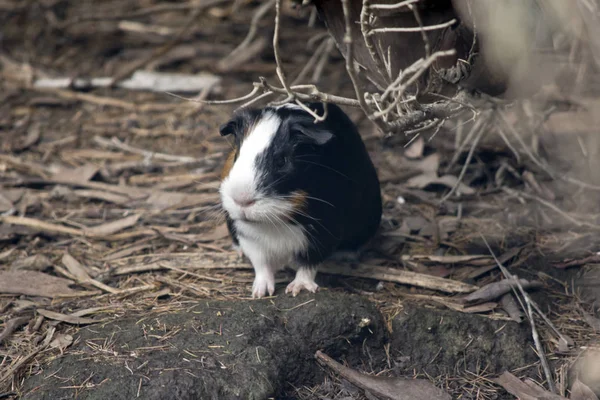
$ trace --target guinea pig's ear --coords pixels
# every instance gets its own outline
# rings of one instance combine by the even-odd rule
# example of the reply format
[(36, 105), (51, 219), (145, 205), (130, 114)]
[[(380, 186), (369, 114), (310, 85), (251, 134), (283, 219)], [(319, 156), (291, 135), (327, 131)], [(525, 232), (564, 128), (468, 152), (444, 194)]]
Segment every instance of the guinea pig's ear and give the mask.
[(304, 135), (311, 139), (319, 145), (323, 145), (330, 141), (334, 136), (330, 131), (316, 124), (312, 124), (311, 126), (303, 125), (297, 127), (298, 130)]
[(220, 126), (219, 130), (221, 136), (226, 136), (231, 135), (236, 133), (236, 132), (239, 128), (239, 124), (236, 117), (228, 122)]

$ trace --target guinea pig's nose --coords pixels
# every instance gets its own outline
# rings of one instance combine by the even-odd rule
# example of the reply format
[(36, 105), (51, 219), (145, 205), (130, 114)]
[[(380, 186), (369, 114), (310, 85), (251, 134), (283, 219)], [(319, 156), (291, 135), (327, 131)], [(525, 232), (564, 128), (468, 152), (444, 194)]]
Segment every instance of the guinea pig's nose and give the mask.
[(255, 203), (255, 199), (254, 199), (250, 197), (233, 197), (234, 202), (238, 205), (242, 207), (248, 207)]

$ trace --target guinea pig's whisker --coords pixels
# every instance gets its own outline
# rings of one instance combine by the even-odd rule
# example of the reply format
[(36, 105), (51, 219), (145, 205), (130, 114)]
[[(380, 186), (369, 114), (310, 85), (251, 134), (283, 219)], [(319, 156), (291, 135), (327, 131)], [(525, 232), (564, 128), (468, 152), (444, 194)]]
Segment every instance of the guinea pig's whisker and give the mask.
[(284, 178), (285, 177), (281, 177), (279, 178), (267, 186), (262, 190), (267, 191), (268, 191), (278, 183), (282, 181)]
[[(301, 225), (299, 221), (296, 220), (293, 216), (293, 214), (297, 214), (305, 217), (312, 220), (324, 229), (328, 233), (333, 237), (337, 238), (319, 219), (315, 218), (300, 210), (294, 209), (291, 211), (291, 215), (289, 214), (286, 215), (287, 218), (299, 225)], [(276, 204), (271, 207), (281, 210), (285, 212), (289, 211), (288, 209)], [(305, 230), (306, 233), (309, 234), (309, 232)]]
[(301, 159), (297, 159), (298, 162), (303, 163), (311, 164), (317, 166), (322, 167), (340, 175), (341, 176), (349, 180), (353, 180), (351, 178), (339, 171), (333, 168), (323, 164), (315, 162), (305, 160)]
[[(316, 197), (305, 195), (303, 197), (317, 201), (319, 201), (331, 206), (331, 207), (336, 208), (333, 204), (322, 199)], [(279, 199), (285, 200), (286, 199), (293, 198), (296, 196), (290, 195), (283, 195), (279, 196)]]

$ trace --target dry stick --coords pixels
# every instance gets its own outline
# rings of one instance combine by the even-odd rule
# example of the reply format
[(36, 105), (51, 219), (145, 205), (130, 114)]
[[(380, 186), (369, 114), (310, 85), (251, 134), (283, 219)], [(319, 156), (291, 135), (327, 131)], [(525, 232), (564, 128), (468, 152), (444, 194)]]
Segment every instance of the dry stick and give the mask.
[(534, 200), (556, 212), (569, 221), (579, 227), (586, 227), (594, 229), (600, 229), (600, 225), (594, 224), (579, 220), (573, 217), (555, 205), (550, 202), (539, 197), (525, 192), (518, 192), (511, 189), (503, 187), (502, 190), (506, 193), (512, 195), (516, 197), (521, 196), (529, 199)]
[(424, 26), (418, 10), (412, 3), (408, 7), (412, 10), (415, 18), (420, 27), (420, 31), (425, 47), (425, 52), (427, 58), (431, 55), (431, 45), (428, 37), (426, 33), (426, 29), (424, 29)]
[[(59, 25), (62, 29), (72, 25), (84, 22), (119, 20), (126, 20), (139, 18), (154, 14), (170, 12), (185, 11), (196, 8), (200, 6), (197, 1), (190, 1), (192, 2), (181, 4), (170, 4), (160, 5), (143, 9), (126, 14), (95, 15), (76, 17), (71, 20), (66, 21)], [(206, 7), (213, 6), (230, 0), (203, 0), (201, 6)]]
[(381, 10), (393, 10), (404, 7), (408, 7), (408, 6), (419, 2), (421, 0), (407, 0), (394, 4), (377, 4), (371, 5), (370, 9)]
[(256, 35), (258, 29), (258, 25), (260, 21), (267, 13), (272, 7), (275, 3), (275, 0), (268, 0), (259, 7), (253, 16), (251, 22), (250, 28), (246, 37), (229, 55), (224, 58), (221, 62), (224, 62), (234, 57), (238, 53), (243, 50), (249, 45)]
[(313, 72), (311, 79), (312, 82), (318, 82), (323, 73), (324, 69), (328, 62), (331, 54), (335, 47), (335, 42), (333, 38), (329, 37), (327, 40), (326, 48), (316, 66)]
[(368, 34), (370, 27), (371, 27), (369, 21), (371, 19), (370, 6), (370, 0), (363, 0), (361, 13), (360, 16), (360, 20), (361, 32), (367, 49), (371, 57), (375, 63), (376, 68), (378, 73), (382, 76), (387, 76), (391, 79), (389, 75), (384, 73), (384, 67), (380, 58), (375, 49), (375, 45), (372, 40), (371, 35)]
[(279, 42), (281, 6), (282, 0), (275, 0), (276, 13), (275, 20), (275, 25), (274, 29), (273, 42), (274, 53), (276, 64), (276, 72), (279, 79), (287, 94), (293, 98), (294, 98), (294, 94), (287, 82), (285, 74), (283, 70), (282, 65), (279, 46)]
[(0, 334), (0, 345), (6, 339), (17, 329), (21, 326), (27, 323), (31, 320), (31, 317), (16, 317), (5, 322), (5, 326), (4, 330)]
[(565, 175), (561, 175), (554, 171), (551, 167), (544, 163), (535, 156), (531, 150), (516, 131), (506, 118), (506, 116), (502, 113), (500, 113), (502, 120), (509, 131), (516, 139), (522, 147), (527, 155), (531, 160), (535, 164), (547, 173), (551, 178), (556, 179), (561, 179), (584, 188), (597, 191), (600, 190), (600, 186), (595, 185), (587, 183)]
[(456, 182), (449, 192), (440, 200), (440, 203), (443, 203), (447, 200), (453, 195), (463, 179), (467, 169), (473, 156), (475, 150), (480, 140), (486, 132), (487, 126), (490, 124), (486, 117), (486, 120), (484, 124), (482, 124), (480, 129), (472, 144), (464, 164), (458, 177)]
[(404, 28), (400, 27), (396, 28), (377, 28), (370, 31), (368, 35), (372, 35), (376, 33), (386, 33), (395, 32), (412, 33), (424, 31), (430, 31), (442, 29), (449, 27), (453, 25), (457, 22), (455, 18), (451, 20), (440, 24), (424, 26), (425, 27), (414, 27), (408, 28), (404, 27)]
[[(158, 254), (127, 257), (110, 261), (111, 270), (113, 275), (121, 275), (176, 268), (183, 272), (201, 269), (252, 269), (251, 265), (235, 256), (225, 253), (183, 253)], [(479, 287), (458, 281), (413, 272), (378, 266), (360, 266), (352, 269), (347, 265), (327, 263), (319, 267), (320, 272), (330, 274), (380, 280), (415, 286), (450, 293), (469, 293), (475, 291)]]
[(349, 0), (342, 0), (342, 4), (345, 26), (345, 34), (343, 40), (347, 47), (346, 55), (345, 59), (346, 69), (351, 79), (356, 95), (357, 99), (362, 110), (369, 119), (376, 124), (379, 129), (384, 133), (388, 131), (388, 130), (384, 123), (379, 119), (374, 117), (374, 115), (366, 103), (364, 94), (361, 88), (353, 55), (354, 49), (352, 38), (352, 23), (350, 19)]
[[(200, 160), (193, 157), (183, 156), (179, 156), (161, 153), (157, 153), (146, 150), (136, 148), (121, 142), (118, 138), (114, 137), (110, 140), (103, 138), (99, 136), (95, 136), (92, 140), (103, 147), (119, 149), (127, 152), (141, 155), (145, 157), (169, 161), (184, 162), (186, 163), (200, 161)], [(207, 158), (214, 158), (216, 155), (211, 155)]]
[(182, 38), (193, 25), (194, 22), (206, 6), (202, 5), (198, 5), (184, 25), (174, 37), (161, 47), (155, 50), (148, 56), (132, 64), (132, 65), (116, 75), (112, 80), (109, 86), (113, 87), (122, 80), (126, 79), (137, 70), (138, 70), (157, 58), (167, 53), (179, 43)]
[[(517, 277), (512, 275), (508, 271), (497, 258), (484, 236), (480, 234), (481, 237), (493, 258), (502, 272), (506, 279), (510, 280), (514, 284), (512, 287), (514, 293), (524, 309), (530, 323), (532, 331), (532, 335), (548, 384), (550, 391), (555, 394), (557, 393), (552, 374), (542, 345), (539, 336), (534, 319), (531, 301), (529, 296), (520, 283)], [(523, 307), (523, 303), (518, 295), (516, 288), (517, 288), (525, 302), (526, 307)]]
[(476, 134), (479, 130), (484, 122), (484, 117), (476, 120), (474, 124), (464, 140), (459, 147), (455, 152), (448, 166), (446, 167), (445, 172), (448, 173), (450, 169), (454, 166), (463, 150), (466, 146)]
[(314, 65), (317, 64), (318, 60), (322, 58), (323, 53), (331, 51), (327, 49), (331, 48), (329, 44), (331, 40), (330, 38), (324, 38), (312, 55), (308, 61), (297, 76), (292, 83), (292, 85), (298, 84), (299, 82), (303, 80)]
[(261, 90), (260, 86), (255, 84), (252, 91), (246, 95), (237, 98), (226, 100), (208, 100), (196, 98), (189, 98), (178, 95), (173, 93), (165, 92), (167, 94), (174, 97), (187, 101), (205, 104), (212, 105), (220, 105), (233, 104), (248, 100), (255, 96)]
[(285, 90), (289, 100), (294, 100), (296, 104), (300, 106), (305, 111), (315, 118), (315, 122), (325, 120), (327, 114), (320, 116), (304, 104), (296, 95), (288, 83), (283, 69), (279, 45), (280, 22), (281, 14), (281, 6), (282, 0), (275, 0), (276, 11), (273, 41), (274, 54), (276, 63), (276, 72), (281, 83)]
[(422, 62), (422, 64), (416, 72), (406, 82), (402, 83), (402, 81), (406, 74), (401, 74), (401, 79), (397, 79), (395, 82), (390, 85), (390, 88), (400, 85), (398, 89), (399, 93), (396, 94), (396, 98), (388, 108), (381, 112), (375, 113), (374, 116), (379, 117), (390, 112), (394, 108), (397, 106), (402, 99), (402, 95), (410, 85), (417, 81), (438, 58), (446, 56), (455, 54), (455, 50), (451, 50), (447, 51), (439, 51), (433, 54), (425, 60), (418, 60)]

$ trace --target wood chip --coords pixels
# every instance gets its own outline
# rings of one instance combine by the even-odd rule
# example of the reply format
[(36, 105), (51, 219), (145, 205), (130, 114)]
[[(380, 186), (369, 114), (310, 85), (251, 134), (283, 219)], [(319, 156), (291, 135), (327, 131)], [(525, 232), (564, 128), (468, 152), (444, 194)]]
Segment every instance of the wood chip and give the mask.
[(107, 292), (115, 294), (120, 292), (119, 290), (111, 287), (103, 283), (91, 278), (85, 268), (76, 260), (68, 253), (64, 253), (62, 261), (63, 263), (71, 275), (77, 280), (81, 283), (85, 284), (89, 284)]
[(37, 254), (35, 255), (18, 259), (13, 262), (11, 266), (11, 270), (18, 270), (22, 269), (33, 270), (42, 270), (52, 265), (52, 263), (47, 257), (42, 254)]
[(25, 271), (0, 271), (0, 293), (4, 293), (33, 296), (39, 296), (52, 298), (67, 295), (72, 295), (78, 292), (68, 286), (74, 284), (73, 281), (53, 276), (40, 272), (23, 270)]
[(70, 273), (77, 279), (81, 281), (85, 281), (90, 279), (89, 275), (82, 265), (76, 260), (68, 253), (65, 253), (62, 258), (62, 262)]
[(425, 173), (409, 179), (406, 183), (406, 186), (410, 188), (416, 188), (423, 189), (431, 185), (442, 185), (451, 188), (458, 185), (457, 192), (466, 195), (473, 194), (477, 192), (472, 188), (462, 182), (459, 183), (457, 177), (452, 175), (446, 175), (438, 177), (436, 173)]
[(100, 321), (89, 318), (79, 317), (76, 316), (63, 314), (44, 309), (37, 309), (37, 312), (41, 315), (49, 319), (64, 322), (71, 324), (80, 325), (96, 323)]
[(111, 203), (122, 205), (127, 203), (131, 201), (129, 197), (122, 195), (114, 193), (104, 191), (96, 190), (87, 190), (84, 189), (80, 190), (76, 190), (73, 192), (76, 196), (84, 198), (96, 199)]
[(14, 146), (12, 150), (16, 152), (20, 152), (25, 150), (36, 144), (40, 140), (41, 136), (41, 131), (39, 123), (33, 123), (29, 128), (25, 137), (18, 143)]
[(63, 168), (53, 174), (52, 178), (60, 180), (62, 182), (86, 182), (90, 180), (97, 173), (99, 169), (97, 166), (90, 164), (86, 164), (76, 168)]
[(140, 219), (141, 215), (137, 214), (136, 215), (132, 215), (119, 220), (113, 221), (93, 227), (84, 229), (84, 234), (91, 236), (107, 236), (119, 232), (135, 225)]

